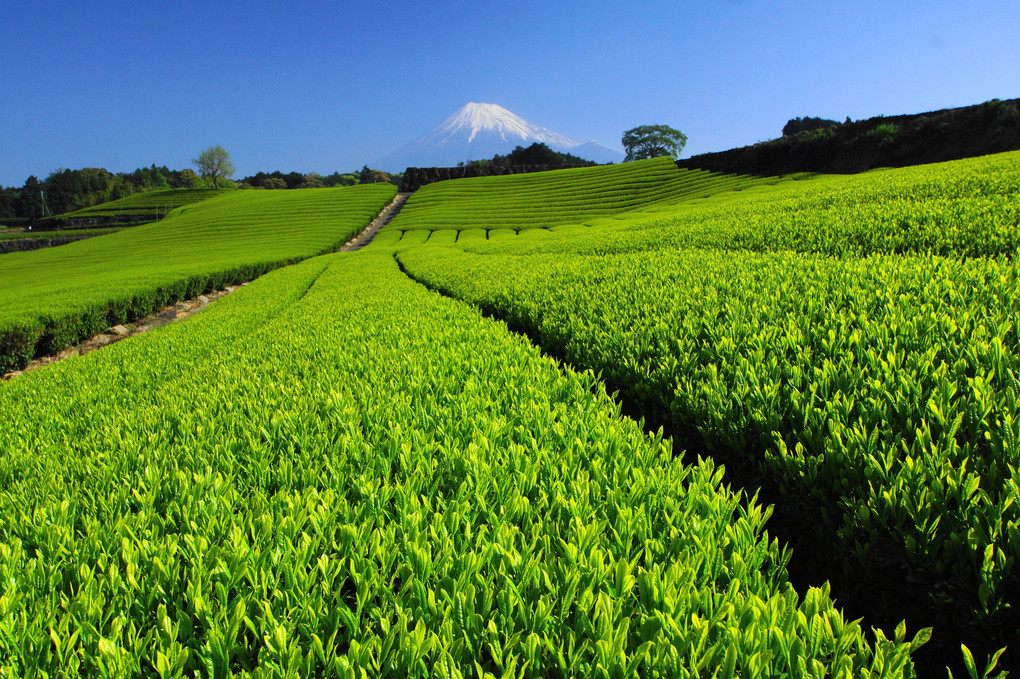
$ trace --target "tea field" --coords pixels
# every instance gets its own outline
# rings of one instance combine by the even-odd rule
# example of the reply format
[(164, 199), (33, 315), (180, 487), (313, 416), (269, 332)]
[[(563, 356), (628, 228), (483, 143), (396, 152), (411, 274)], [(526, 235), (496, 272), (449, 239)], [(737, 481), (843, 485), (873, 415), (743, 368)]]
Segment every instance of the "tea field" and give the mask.
[(404, 250), (397, 256), (406, 272), (431, 287), (474, 304), (529, 335), (548, 352), (576, 367), (595, 370), (639, 412), (674, 435), (679, 447), (723, 461), (752, 487), (764, 486), (801, 558), (858, 602), (869, 619), (906, 618), (935, 626), (933, 648), (949, 654), (963, 641), (990, 653), (1003, 645), (1017, 646), (1020, 539), (1017, 433), (1020, 360), (1016, 253), (1020, 210), (1020, 154), (1012, 153), (939, 165), (792, 182), (687, 203), (670, 216), (629, 215), (594, 226), (553, 231), (543, 238), (488, 239), (458, 248)]
[(564, 224), (583, 224), (588, 220), (638, 209), (653, 209), (657, 206), (778, 181), (778, 179), (719, 174), (696, 170), (679, 170), (669, 158), (659, 158), (637, 163), (503, 176), (473, 178), (429, 184), (412, 194), (402, 211), (399, 223), (386, 225), (388, 230), (426, 230), (507, 229), (516, 232), (525, 229), (548, 228)]
[(230, 189), (159, 189), (142, 192), (61, 215), (60, 218), (79, 219), (94, 217), (120, 217), (136, 215), (167, 214), (179, 208), (231, 193)]
[(335, 249), (359, 231), (395, 196), (395, 188), (378, 185), (365, 185), (340, 189), (271, 191), (238, 191), (180, 208), (159, 222), (51, 249), (4, 255), (0, 267), (0, 371), (20, 368), (35, 355), (54, 353), (111, 325), (138, 318), (169, 303), (234, 283), (251, 279), (275, 267)]
[[(190, 319), (0, 383), (0, 674), (13, 676), (970, 677), (1016, 666), (1018, 275), (1013, 246), (1020, 153), (849, 177), (748, 178), (678, 170), (663, 159), (606, 167), (432, 183), (360, 252), (323, 255), (269, 273)], [(193, 204), (162, 222), (48, 252), (138, 235), (125, 242), (167, 265), (141, 282), (120, 250), (84, 251), (51, 263), (82, 288), (108, 321), (119, 290), (170, 287), (170, 280), (250, 274), (336, 245), (337, 221), (354, 232), (393, 196), (388, 184), (334, 190), (241, 192)], [(72, 309), (79, 287), (21, 275), (23, 298)], [(44, 336), (48, 316), (37, 309), (11, 317)]]
[(269, 274), (192, 320), (23, 377), (0, 389), (0, 406), (12, 425), (0, 432), (3, 519), (0, 576), (6, 586), (0, 620), (0, 666), (14, 675), (293, 676), (780, 676), (784, 675), (905, 676), (911, 641), (903, 628), (876, 641), (838, 612), (825, 588), (796, 592), (785, 579), (786, 551), (764, 530), (768, 510), (730, 490), (711, 460), (685, 466), (660, 438), (646, 436), (597, 385), (592, 375), (564, 368), (468, 306), (431, 293), (402, 274), (390, 254), (374, 253), (322, 257)]

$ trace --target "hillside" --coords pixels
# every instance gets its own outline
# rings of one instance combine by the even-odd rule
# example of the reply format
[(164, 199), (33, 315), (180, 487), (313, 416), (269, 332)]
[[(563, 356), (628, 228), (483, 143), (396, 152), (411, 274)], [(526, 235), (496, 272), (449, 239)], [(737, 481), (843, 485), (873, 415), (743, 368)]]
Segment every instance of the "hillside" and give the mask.
[[(509, 325), (573, 368), (592, 370), (621, 398), (624, 410), (669, 436), (688, 461), (707, 456), (726, 466), (728, 480), (776, 508), (770, 530), (793, 549), (790, 576), (799, 589), (827, 581), (846, 612), (887, 630), (905, 617), (907, 629), (934, 626), (933, 640), (916, 654), (928, 677), (950, 665), (961, 674), (960, 643), (984, 657), (1007, 645), (1004, 665), (1016, 669), (1020, 571), (1013, 556), (1020, 550), (1019, 451), (1015, 445), (1019, 364), (1016, 315), (1020, 310), (1016, 254), (1020, 239), (1020, 151), (937, 164), (773, 183), (552, 227), (511, 229), (497, 201), (486, 216), (464, 181), (445, 184), (448, 199), (415, 219), (436, 229), (429, 237), (410, 230), (390, 246), (408, 275), (442, 293), (467, 302)], [(547, 206), (546, 223), (578, 221), (575, 205), (557, 202), (550, 174), (548, 195), (521, 202)], [(453, 239), (445, 215), (474, 214), (474, 224), (454, 223), (461, 237)], [(599, 209), (600, 195), (588, 194), (589, 210)]]
[(268, 270), (334, 249), (363, 228), (395, 194), (396, 188), (388, 184), (375, 184), (337, 189), (311, 189), (288, 191), (237, 191), (180, 208), (161, 221), (57, 248), (4, 255), (0, 275), (0, 371), (23, 366), (33, 355), (51, 353), (111, 325), (145, 315), (167, 303), (224, 285), (254, 278)]
[(883, 116), (838, 125), (834, 127), (781, 138), (723, 152), (702, 154), (678, 161), (678, 166), (722, 172), (779, 175), (798, 172), (855, 173), (879, 167), (900, 167), (959, 159), (1020, 149), (1020, 99), (994, 100), (978, 105), (909, 115)]
[(415, 192), (409, 199), (402, 213), (385, 228), (389, 230), (475, 229), (481, 227), (488, 229), (508, 228), (515, 231), (584, 222), (591, 219), (635, 209), (670, 203), (723, 191), (743, 189), (769, 180), (737, 175), (716, 175), (703, 171), (678, 170), (670, 157), (631, 163), (514, 175), (470, 178), (429, 184)]
[(134, 194), (130, 196), (68, 213), (58, 216), (64, 218), (75, 218), (95, 216), (108, 216), (159, 213), (166, 213), (176, 208), (192, 204), (229, 193), (230, 189), (159, 189)]
[[(1020, 151), (906, 169), (780, 179), (680, 169), (670, 160), (443, 182), (422, 187), (364, 251), (320, 256), (270, 273), (181, 323), (0, 383), (0, 481), (0, 571), (14, 615), (0, 619), (0, 673), (27, 675), (330, 675), (567, 676), (819, 676), (903, 679), (968, 673), (964, 643), (981, 667), (1002, 647), (1002, 666), (1017, 669), (1020, 551), (1018, 268)], [(42, 348), (66, 339), (65, 328), (109, 320), (137, 301), (202, 288), (239, 272), (249, 277), (329, 244), (340, 231), (356, 230), (393, 192), (371, 186), (337, 190), (235, 192), (182, 208), (160, 222), (24, 258), (8, 280), (0, 268), (0, 309), (21, 308)]]

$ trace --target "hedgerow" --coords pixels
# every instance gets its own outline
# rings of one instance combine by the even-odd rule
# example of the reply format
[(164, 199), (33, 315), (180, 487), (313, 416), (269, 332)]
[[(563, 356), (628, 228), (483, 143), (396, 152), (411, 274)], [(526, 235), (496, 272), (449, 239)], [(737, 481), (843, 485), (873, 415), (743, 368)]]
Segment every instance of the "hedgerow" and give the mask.
[(837, 610), (824, 586), (797, 593), (785, 577), (788, 555), (764, 529), (769, 510), (725, 486), (722, 470), (706, 459), (687, 466), (673, 457), (668, 444), (625, 419), (591, 374), (562, 369), (526, 342), (467, 306), (431, 293), (402, 275), (390, 255), (363, 252), (319, 258), (272, 273), (185, 322), (19, 378), (0, 389), (0, 406), (9, 424), (0, 433), (0, 581), (6, 583), (0, 625), (0, 668), (13, 675), (174, 676), (701, 676), (911, 676), (910, 653), (927, 640), (927, 630), (908, 640), (905, 628), (871, 637)]
[(821, 177), (663, 206), (654, 217), (647, 211), (605, 217), (585, 225), (564, 225), (541, 237), (478, 238), (448, 249), (401, 248), (398, 261), (411, 276), (458, 299), (470, 302), (526, 333), (547, 351), (575, 366), (596, 371), (640, 414), (667, 427), (681, 450), (715, 457), (753, 487), (763, 483), (790, 538), (811, 566), (838, 583), (856, 609), (884, 619), (904, 615), (915, 624), (933, 624), (941, 657), (957, 655), (961, 641), (986, 653), (1017, 642), (1020, 543), (1017, 408), (1020, 366), (1017, 319), (1020, 315), (1016, 262), (1018, 153), (843, 178)]

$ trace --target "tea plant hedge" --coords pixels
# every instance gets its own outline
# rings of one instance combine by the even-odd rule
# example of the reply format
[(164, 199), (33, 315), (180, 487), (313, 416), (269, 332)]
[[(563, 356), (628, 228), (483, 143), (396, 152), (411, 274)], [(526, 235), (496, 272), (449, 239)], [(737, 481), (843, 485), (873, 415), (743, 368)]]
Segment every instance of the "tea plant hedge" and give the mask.
[[(912, 624), (934, 625), (937, 657), (957, 656), (961, 642), (990, 655), (1002, 646), (1020, 647), (1020, 598), (1019, 430), (1020, 308), (1016, 254), (1020, 153), (848, 177), (814, 177), (661, 207), (660, 215), (625, 213), (580, 226), (562, 227), (539, 239), (523, 237), (459, 243), (460, 248), (402, 248), (397, 259), (414, 279), (499, 317), (575, 367), (594, 370), (640, 414), (667, 427), (688, 455), (710, 455), (777, 504), (778, 523), (812, 571), (836, 582), (847, 601), (873, 621), (905, 615)], [(1015, 668), (1016, 657), (1008, 652), (1003, 661)]]
[(508, 677), (737, 676), (910, 677), (910, 655), (928, 635), (867, 633), (839, 612), (825, 587), (797, 592), (786, 579), (787, 552), (764, 529), (769, 510), (727, 487), (721, 469), (706, 459), (684, 465), (661, 438), (644, 434), (597, 385), (594, 375), (562, 368), (525, 341), (468, 306), (430, 292), (403, 276), (390, 253), (365, 251), (317, 258), (269, 274), (190, 320), (0, 384), (0, 449), (0, 672), (14, 676), (394, 676)]
[(35, 356), (54, 353), (109, 326), (138, 318), (172, 302), (234, 283), (252, 279), (276, 267), (335, 249), (364, 227), (392, 198), (396, 189), (385, 185), (367, 185), (337, 189), (282, 192), (238, 191), (182, 208), (160, 222), (50, 249), (4, 255), (0, 271), (0, 372), (20, 368)]
[[(763, 182), (744, 187), (738, 192), (722, 192), (684, 201), (681, 207), (668, 203), (577, 222), (601, 228), (590, 230), (581, 240), (553, 228), (553, 239), (526, 247), (521, 243), (473, 250), (479, 252), (525, 254), (530, 252), (599, 254), (698, 247), (758, 251), (790, 250), (849, 257), (881, 253), (979, 257), (998, 255), (1013, 257), (1020, 243), (1020, 154), (1012, 152), (957, 161), (848, 176), (817, 176), (797, 181)], [(444, 209), (456, 210), (455, 202)], [(400, 228), (401, 222), (395, 219), (394, 228)]]
[(579, 223), (598, 217), (730, 191), (739, 190), (765, 183), (776, 183), (777, 179), (711, 173), (699, 170), (680, 170), (670, 158), (665, 157), (632, 163), (527, 174), (472, 178), (434, 183), (422, 188), (410, 196), (398, 219), (387, 225), (383, 230), (488, 229), (514, 229), (548, 228), (565, 223)]

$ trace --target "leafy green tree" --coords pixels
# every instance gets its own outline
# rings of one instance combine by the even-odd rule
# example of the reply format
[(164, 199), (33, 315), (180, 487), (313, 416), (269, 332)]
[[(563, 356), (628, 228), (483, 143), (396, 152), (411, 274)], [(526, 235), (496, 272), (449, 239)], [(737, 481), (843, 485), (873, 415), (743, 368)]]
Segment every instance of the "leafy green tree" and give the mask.
[(622, 143), (626, 152), (625, 161), (631, 161), (640, 160), (663, 156), (678, 158), (688, 139), (686, 135), (680, 131), (666, 125), (642, 125), (623, 132)]
[(216, 145), (208, 148), (201, 153), (198, 158), (192, 160), (202, 176), (211, 179), (215, 188), (219, 188), (218, 182), (220, 177), (229, 177), (234, 174), (235, 169), (229, 158), (229, 154), (222, 146)]
[(593, 166), (597, 163), (573, 155), (554, 151), (547, 144), (536, 142), (527, 148), (517, 145), (511, 152), (504, 156), (496, 154), (489, 163), (495, 165), (511, 166), (516, 165), (553, 165), (576, 166)]
[(17, 218), (16, 204), (18, 193), (12, 186), (7, 188), (0, 188), (0, 220), (13, 218)]
[(199, 176), (193, 171), (189, 169), (185, 169), (176, 173), (177, 177), (171, 181), (171, 188), (195, 188), (199, 187), (201, 181)]
[(328, 187), (343, 186), (350, 186), (358, 184), (360, 178), (359, 174), (349, 173), (342, 174), (337, 171), (332, 174), (322, 178), (324, 186)]
[(299, 186), (299, 188), (321, 188), (325, 186), (322, 176), (315, 172), (310, 172), (304, 176), (304, 181)]

